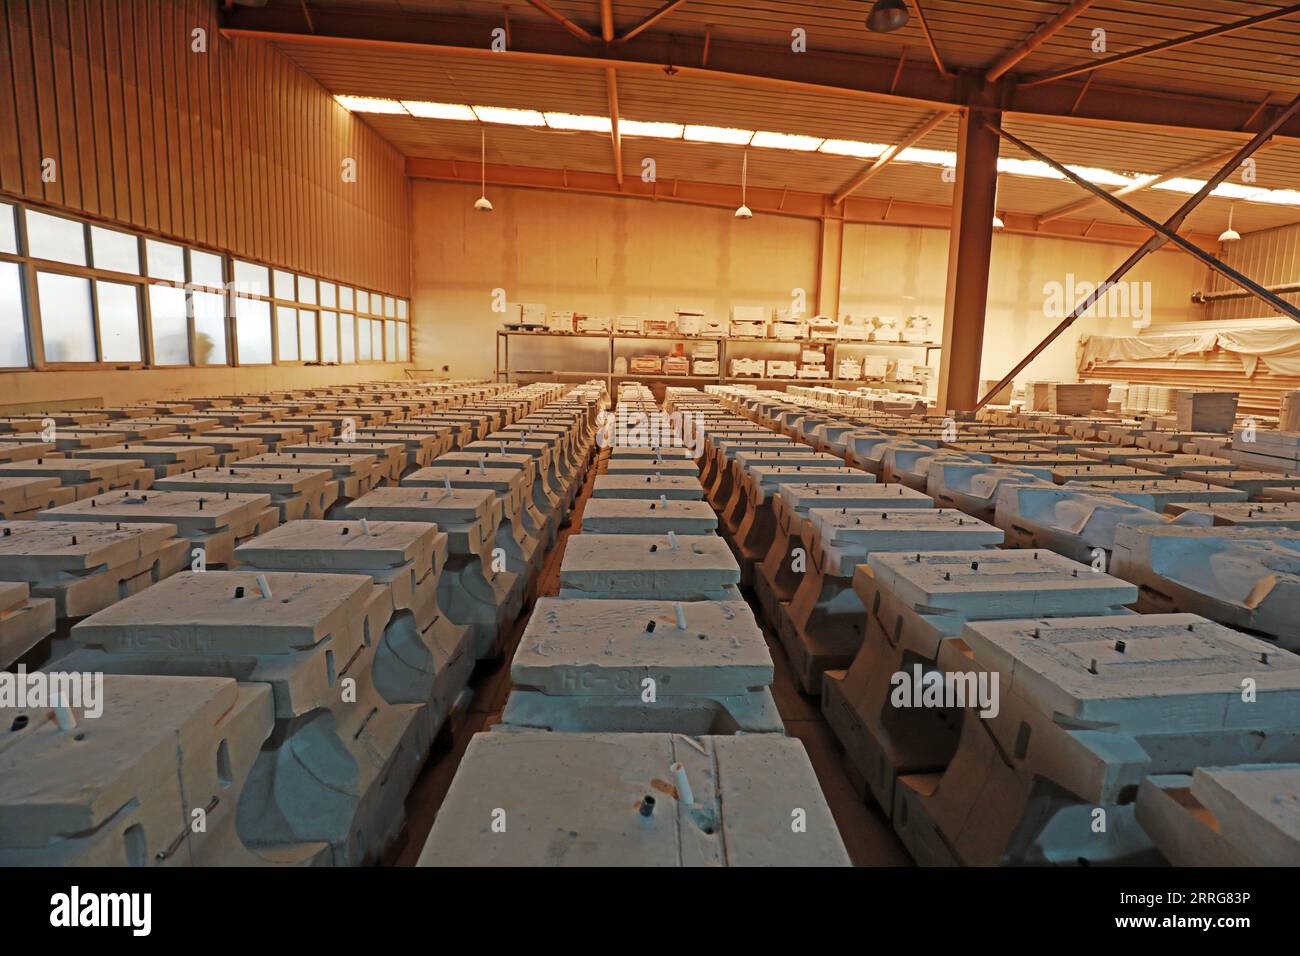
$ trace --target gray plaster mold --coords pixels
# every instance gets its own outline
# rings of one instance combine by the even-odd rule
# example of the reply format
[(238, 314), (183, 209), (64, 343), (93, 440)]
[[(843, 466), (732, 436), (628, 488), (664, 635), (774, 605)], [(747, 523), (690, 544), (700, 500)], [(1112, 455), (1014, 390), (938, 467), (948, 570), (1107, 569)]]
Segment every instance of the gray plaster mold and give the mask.
[[(418, 862), (423, 866), (848, 866), (850, 861), (801, 742), (775, 734), (688, 737), (670, 734), (522, 733), (479, 733), (471, 741)], [(680, 763), (694, 801), (687, 803), (670, 767)], [(648, 817), (641, 812), (648, 796), (654, 800)]]

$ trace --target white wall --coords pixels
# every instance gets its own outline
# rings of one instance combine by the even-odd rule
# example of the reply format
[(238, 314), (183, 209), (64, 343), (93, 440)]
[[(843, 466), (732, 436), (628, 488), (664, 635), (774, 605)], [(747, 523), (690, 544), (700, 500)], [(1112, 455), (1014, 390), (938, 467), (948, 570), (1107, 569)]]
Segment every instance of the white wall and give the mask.
[[(493, 289), (504, 289), (507, 299), (596, 314), (669, 315), (675, 307), (694, 304), (724, 315), (732, 304), (787, 305), (793, 288), (805, 289), (811, 311), (816, 298), (819, 231), (815, 221), (767, 215), (739, 223), (729, 210), (539, 190), (490, 188), (493, 213), (474, 212), (477, 187), (417, 180), (413, 185), (413, 325), (420, 367), (442, 369), (457, 377), (492, 373), (495, 337), (503, 316), (491, 311)], [(1100, 281), (1129, 254), (1128, 246), (998, 233), (994, 240), (982, 374), (998, 379), (1057, 323), (1044, 313), (1044, 282)], [(926, 313), (942, 329), (948, 234), (944, 229), (852, 224), (845, 226), (840, 311), (859, 315)], [(1149, 256), (1129, 277), (1150, 284), (1154, 322), (1198, 319), (1189, 295), (1203, 278), (1196, 261), (1180, 252), (1162, 251)], [(1129, 319), (1081, 319), (1028, 368), (1022, 378), (1075, 379), (1075, 347), (1079, 332), (1134, 333)], [(583, 370), (602, 371), (607, 360), (603, 344), (518, 340), (511, 367), (544, 370), (572, 366), (575, 353), (583, 354)]]
[[(818, 224), (808, 220), (764, 215), (748, 222), (736, 221), (729, 210), (676, 204), (521, 189), (488, 189), (495, 211), (482, 214), (471, 209), (479, 190), (463, 185), (416, 181), (413, 188), (414, 214), (413, 320), (421, 368), (447, 366), (455, 377), (491, 374), (495, 336), (503, 317), (491, 311), (493, 289), (503, 289), (509, 301), (534, 302), (595, 315), (670, 316), (676, 307), (695, 306), (726, 315), (732, 304), (788, 304), (793, 288), (805, 289), (810, 304), (815, 297)], [(546, 368), (549, 357), (534, 353), (523, 367)], [(592, 370), (604, 370), (606, 357), (592, 348)], [(564, 342), (570, 353), (577, 343)]]
[[(1125, 246), (1055, 238), (998, 233), (993, 242), (981, 378), (998, 380), (1060, 322), (1046, 313), (1045, 282), (1064, 284), (1072, 273), (1075, 282), (1101, 282), (1132, 251)], [(858, 224), (845, 226), (843, 269), (841, 279), (841, 311), (857, 315), (929, 315), (938, 331), (942, 326), (947, 268), (948, 232), (942, 229)], [(1149, 284), (1152, 324), (1192, 320), (1202, 316), (1189, 299), (1203, 272), (1196, 260), (1178, 251), (1154, 252), (1128, 275), (1128, 280)], [(1090, 313), (1065, 332), (1022, 373), (1019, 380), (1040, 379), (1071, 380), (1076, 377), (1075, 352), (1079, 334), (1136, 334), (1129, 317), (1099, 318)]]

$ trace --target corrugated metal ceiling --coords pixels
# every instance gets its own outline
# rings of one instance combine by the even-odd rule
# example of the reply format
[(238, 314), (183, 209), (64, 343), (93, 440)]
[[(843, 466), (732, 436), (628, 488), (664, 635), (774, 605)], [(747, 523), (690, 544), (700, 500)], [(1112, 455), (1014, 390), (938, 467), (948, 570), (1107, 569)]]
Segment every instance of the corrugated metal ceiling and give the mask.
[[(283, 50), (331, 92), (608, 115), (605, 80), (601, 70), (523, 64), (513, 61), (284, 42)], [(932, 115), (926, 110), (836, 94), (769, 90), (718, 79), (637, 72), (618, 75), (620, 114), (625, 118), (737, 127), (887, 143), (896, 143)], [(1106, 69), (1104, 81), (1260, 98), (1299, 90), (1300, 16)], [(873, 35), (862, 26), (867, 4), (861, 0), (749, 3), (689, 0), (655, 25), (654, 30), (700, 35), (707, 24), (714, 37), (786, 43), (793, 25), (807, 29), (810, 46), (894, 55), (907, 46), (909, 59), (930, 57), (915, 19), (895, 35)], [(1061, 162), (1126, 172), (1162, 173), (1233, 150), (1242, 140), (1230, 136), (1009, 118), (1005, 128)], [(1054, 70), (1090, 60), (1091, 30), (1104, 27), (1111, 53), (1276, 9), (1279, 4), (1185, 0), (1177, 4), (1144, 0), (1104, 0), (1088, 11), (1015, 69), (1026, 74)], [(948, 66), (987, 66), (1066, 6), (1066, 2), (977, 3), (960, 0), (921, 0), (937, 44)], [(610, 173), (613, 159), (608, 136), (488, 125), (488, 161)], [(659, 177), (735, 184), (742, 154), (736, 147), (628, 137), (624, 139), (624, 172), (636, 176), (645, 155), (655, 157)], [(753, 185), (831, 193), (866, 165), (866, 160), (751, 148), (748, 179)], [(477, 161), (479, 124), (368, 114), (364, 120), (407, 156)], [(868, 182), (857, 195), (946, 204), (953, 192), (935, 167), (894, 164)], [(1085, 196), (1072, 183), (1003, 175), (998, 204), (1005, 210), (1038, 214)], [(401, 12), (502, 16), (501, 3), (478, 0), (310, 0), (311, 7), (359, 7)], [(1257, 185), (1277, 189), (1300, 189), (1300, 142), (1286, 140), (1257, 155)], [(1244, 232), (1300, 221), (1299, 208), (1239, 202), (1233, 223)], [(1127, 200), (1151, 216), (1169, 215), (1186, 195), (1145, 189)], [(551, 0), (551, 6), (593, 31), (600, 31), (596, 0)], [(1208, 199), (1187, 223), (1193, 229), (1218, 232), (1227, 216), (1228, 200)], [(616, 0), (615, 25), (623, 31), (660, 7), (660, 0)], [(956, 117), (931, 132), (918, 146), (949, 151), (956, 149)], [(1124, 215), (1099, 203), (1074, 217), (1124, 223)], [(544, 20), (544, 15), (524, 2), (510, 5), (511, 21)], [(1024, 156), (1016, 147), (1004, 142), (1002, 156)]]

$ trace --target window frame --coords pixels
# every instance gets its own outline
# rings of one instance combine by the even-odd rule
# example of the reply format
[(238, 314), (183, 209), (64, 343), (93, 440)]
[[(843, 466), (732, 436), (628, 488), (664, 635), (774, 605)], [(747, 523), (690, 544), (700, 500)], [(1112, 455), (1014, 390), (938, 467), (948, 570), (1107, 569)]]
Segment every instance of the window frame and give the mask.
[[(0, 201), (12, 217), (16, 252), (0, 251), (0, 261), (17, 266), (19, 317), (26, 340), (27, 365), (0, 366), (0, 372), (109, 370), (260, 367), (269, 363), (244, 361), (239, 355), (237, 298), (257, 299), (267, 302), (272, 349), (270, 365), (350, 365), (398, 363), (397, 354), (360, 359), (360, 317), (382, 322), (385, 316), (374, 314), (374, 305), (387, 299), (406, 304), (407, 318), (396, 321), (407, 326), (407, 364), (414, 362), (414, 345), (410, 330), (409, 298), (373, 290), (339, 278), (293, 269), (160, 233), (139, 231), (124, 223), (87, 217), (84, 213), (2, 195)], [(94, 360), (81, 362), (53, 362), (46, 359), (38, 280), (40, 272), (88, 281), (94, 341)], [(100, 281), (135, 287), (141, 360), (137, 361), (104, 360), (103, 322), (99, 293)], [(184, 290), (188, 361), (184, 364), (159, 364), (155, 353), (150, 288), (156, 285), (178, 287)], [(64, 218), (80, 226), (86, 266), (31, 256), (28, 231), (28, 213)], [(222, 295), (225, 362), (218, 364), (199, 361), (194, 297), (195, 292)], [(314, 314), (317, 358), (311, 361), (279, 358), (279, 305)], [(94, 229), (107, 230), (130, 238), (135, 244), (138, 273), (121, 272), (96, 263)], [(147, 244), (151, 241), (180, 247), (183, 256), (184, 282), (150, 277)], [(236, 261), (267, 271), (268, 295), (239, 291), (234, 284)], [(194, 281), (193, 255), (217, 256), (221, 265), (223, 288)], [(337, 356), (328, 363), (323, 356), (322, 313), (334, 314)], [(294, 302), (275, 296), (275, 272), (286, 272), (294, 277)], [(316, 302), (299, 302), (299, 279), (314, 283)], [(321, 284), (333, 286), (334, 305), (322, 303)], [(353, 334), (350, 349), (345, 348), (345, 315), (349, 317)], [(369, 309), (363, 313), (356, 308), (359, 292), (366, 292)], [(351, 308), (344, 308), (344, 288), (351, 290)]]

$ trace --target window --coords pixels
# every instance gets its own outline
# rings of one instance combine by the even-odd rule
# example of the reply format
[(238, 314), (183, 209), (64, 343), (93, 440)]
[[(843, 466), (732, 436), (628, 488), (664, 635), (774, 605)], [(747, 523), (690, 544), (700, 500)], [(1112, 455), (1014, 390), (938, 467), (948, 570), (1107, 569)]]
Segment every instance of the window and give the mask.
[(96, 269), (136, 275), (140, 275), (140, 260), (139, 243), (136, 237), (129, 234), (92, 225), (91, 234), (93, 264)]
[(225, 310), (225, 296), (220, 293), (193, 291), (190, 296), (194, 324), (195, 360), (197, 365), (227, 365)]
[(316, 312), (309, 310), (298, 310), (298, 317), (301, 360), (305, 362), (313, 362), (318, 360), (316, 322)]
[(85, 229), (81, 222), (28, 209), (26, 213), (28, 252), (31, 257), (83, 266), (87, 265), (85, 242)]
[(147, 274), (151, 278), (179, 283), (186, 282), (184, 255), (185, 249), (181, 246), (150, 239), (146, 239), (146, 250)]
[(0, 263), (0, 367), (11, 368), (26, 367), (30, 364), (23, 303), (22, 285), (19, 266), (14, 263)]
[(94, 320), (92, 310), (90, 280), (82, 278), (39, 271), (37, 278), (38, 297), (41, 314), (42, 340), (46, 362), (53, 363), (97, 362)]
[(347, 364), (353, 363), (357, 360), (356, 349), (356, 317), (350, 314), (340, 314), (340, 362)]
[(278, 354), (278, 361), (297, 361), (299, 356), (298, 347), (298, 327), (297, 310), (289, 307), (279, 306), (276, 311)]
[(183, 288), (168, 285), (156, 284), (149, 287), (150, 316), (153, 348), (152, 361), (153, 365), (186, 365), (190, 363), (189, 327), (185, 292)]
[(303, 362), (340, 363), (410, 361), (410, 300), (333, 280), (190, 246), (183, 240), (144, 236), (125, 224), (101, 224), (35, 208), (20, 200), (0, 200), (0, 261), (0, 279), (0, 370), (79, 364), (211, 367)]
[(238, 360), (240, 365), (272, 364), (273, 359), (270, 306), (266, 301), (241, 297), (235, 300), (235, 324), (237, 343)]
[(190, 249), (190, 280), (192, 284), (218, 289), (224, 288), (223, 261), (222, 256)]
[(274, 297), (281, 300), (290, 301), (296, 301), (295, 278), (292, 273), (276, 269), (273, 274), (274, 282)]
[(17, 254), (17, 236), (14, 215), (14, 207), (5, 203), (0, 203), (0, 253)]
[(95, 291), (98, 310), (102, 362), (139, 363), (143, 361), (140, 328), (140, 308), (138, 287), (132, 284), (96, 280)]
[(369, 319), (358, 316), (357, 320), (358, 330), (358, 358), (362, 361), (371, 360), (372, 342), (370, 327), (371, 323)]
[(320, 327), (321, 361), (327, 363), (335, 363), (339, 362), (338, 339), (338, 313), (331, 311), (321, 311), (320, 316)]
[(234, 260), (234, 280), (239, 294), (266, 296), (270, 296), (269, 271), (266, 267), (238, 260)]

